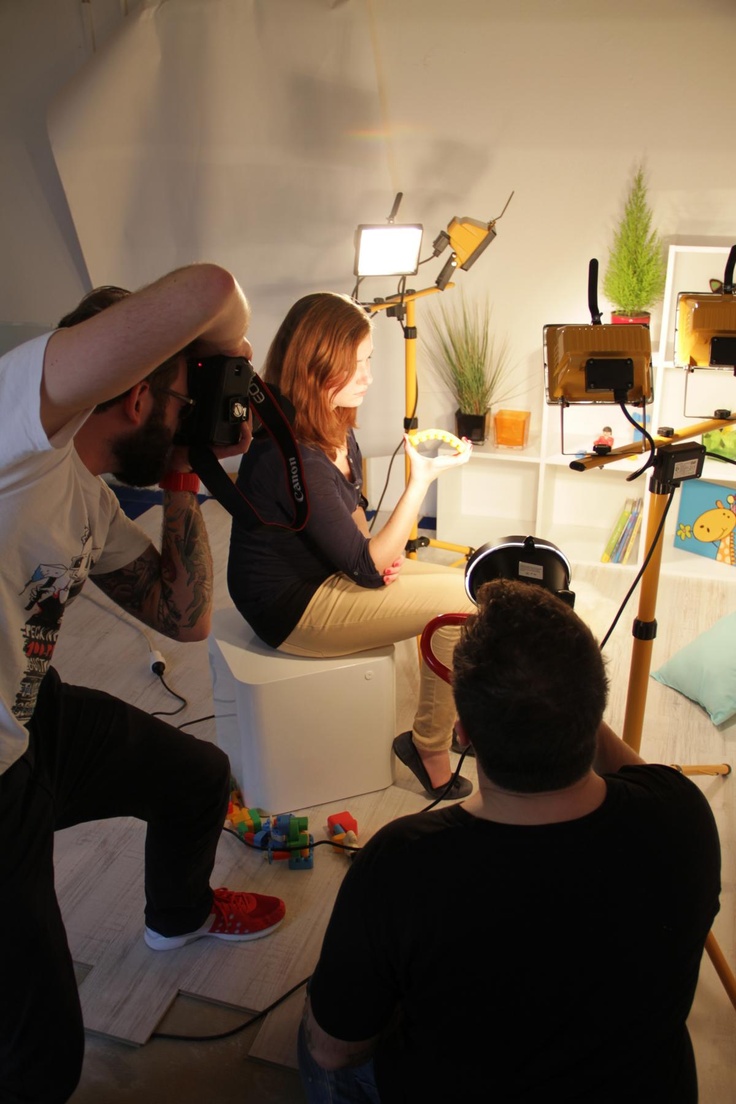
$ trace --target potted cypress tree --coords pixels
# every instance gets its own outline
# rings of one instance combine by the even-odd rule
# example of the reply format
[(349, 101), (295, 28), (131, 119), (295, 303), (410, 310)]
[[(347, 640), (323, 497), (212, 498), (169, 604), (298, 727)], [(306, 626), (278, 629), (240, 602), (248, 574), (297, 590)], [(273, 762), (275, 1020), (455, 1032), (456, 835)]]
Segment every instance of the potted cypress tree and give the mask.
[(664, 292), (666, 269), (663, 246), (659, 235), (652, 227), (652, 212), (648, 202), (648, 190), (643, 169), (640, 165), (635, 172), (626, 200), (623, 213), (615, 234), (603, 282), (603, 293), (617, 309), (612, 312), (612, 322), (636, 322), (648, 324), (650, 319), (650, 308), (661, 299)]
[(429, 315), (429, 337), (425, 343), (430, 365), (439, 381), (449, 389), (457, 405), (455, 415), (457, 436), (466, 437), (474, 443), (483, 443), (490, 434), (490, 407), (506, 402), (528, 390), (528, 384), (519, 385), (509, 352), (508, 339), (495, 336), (491, 329), (491, 309), (488, 301), (471, 305), (462, 295), (459, 304), (450, 310), (442, 305), (438, 315)]

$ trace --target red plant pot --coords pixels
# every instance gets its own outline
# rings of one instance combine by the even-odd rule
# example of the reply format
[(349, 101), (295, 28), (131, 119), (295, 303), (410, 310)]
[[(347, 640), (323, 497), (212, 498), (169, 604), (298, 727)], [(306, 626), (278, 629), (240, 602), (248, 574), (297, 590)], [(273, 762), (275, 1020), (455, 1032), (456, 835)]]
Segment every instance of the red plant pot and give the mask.
[(651, 317), (649, 312), (642, 312), (633, 315), (620, 311), (616, 311), (611, 313), (611, 322), (614, 324), (641, 324), (649, 326)]

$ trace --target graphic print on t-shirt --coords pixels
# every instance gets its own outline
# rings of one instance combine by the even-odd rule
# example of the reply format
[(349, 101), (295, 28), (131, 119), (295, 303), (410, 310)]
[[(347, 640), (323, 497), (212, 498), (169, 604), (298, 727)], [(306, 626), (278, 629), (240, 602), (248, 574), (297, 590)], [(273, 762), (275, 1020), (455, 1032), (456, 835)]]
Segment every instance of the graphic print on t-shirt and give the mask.
[(24, 609), (30, 614), (21, 630), (26, 667), (12, 710), (13, 714), (23, 723), (30, 719), (34, 709), (40, 683), (50, 663), (58, 636), (64, 610), (80, 591), (94, 562), (90, 528), (86, 525), (80, 537), (80, 553), (72, 557), (67, 565), (56, 563), (39, 563), (19, 594), (26, 599)]

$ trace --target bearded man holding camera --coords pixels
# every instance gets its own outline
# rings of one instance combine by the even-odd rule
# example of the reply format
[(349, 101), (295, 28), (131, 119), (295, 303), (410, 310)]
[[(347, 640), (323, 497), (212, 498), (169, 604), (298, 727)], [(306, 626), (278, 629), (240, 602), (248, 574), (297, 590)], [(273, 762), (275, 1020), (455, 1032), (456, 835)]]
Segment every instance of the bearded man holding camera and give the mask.
[[(64, 684), (50, 664), (65, 610), (89, 578), (124, 610), (176, 641), (201, 641), (209, 633), (212, 597), (212, 560), (198, 501), (199, 478), (190, 470), (186, 449), (174, 444), (182, 413), (190, 409), (185, 348), (199, 356), (250, 357), (248, 302), (233, 275), (214, 264), (182, 267), (134, 294), (112, 287), (93, 290), (54, 330), (0, 357), (0, 520), (2, 535), (2, 668), (0, 686), (0, 1099), (12, 1101), (64, 1102), (74, 1092), (81, 1072), (84, 1036), (73, 966), (54, 888), (53, 835), (56, 829), (107, 817), (134, 816), (147, 822), (145, 869), (145, 943), (154, 950), (174, 949), (202, 936), (249, 940), (271, 933), (284, 916), (284, 904), (277, 898), (210, 887), (209, 881), (230, 792), (229, 762), (219, 749), (100, 691)], [(112, 490), (100, 477), (107, 472), (136, 487), (159, 482), (164, 491), (161, 552), (122, 511)], [(251, 431), (244, 421), (237, 445), (216, 450), (219, 457), (246, 452)]]

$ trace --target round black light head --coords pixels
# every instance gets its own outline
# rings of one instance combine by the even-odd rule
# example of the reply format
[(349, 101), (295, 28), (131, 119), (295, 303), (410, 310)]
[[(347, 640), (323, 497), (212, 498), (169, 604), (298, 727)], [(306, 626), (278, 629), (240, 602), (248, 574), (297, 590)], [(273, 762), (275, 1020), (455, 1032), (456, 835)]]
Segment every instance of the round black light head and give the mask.
[(512, 579), (542, 585), (573, 608), (575, 596), (570, 590), (571, 568), (568, 560), (558, 547), (545, 540), (531, 536), (512, 535), (484, 545), (472, 554), (465, 569), (465, 589), (470, 599), (477, 604), (477, 592), (482, 584), (498, 578)]

